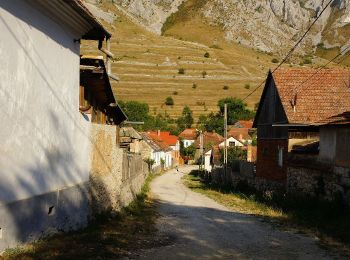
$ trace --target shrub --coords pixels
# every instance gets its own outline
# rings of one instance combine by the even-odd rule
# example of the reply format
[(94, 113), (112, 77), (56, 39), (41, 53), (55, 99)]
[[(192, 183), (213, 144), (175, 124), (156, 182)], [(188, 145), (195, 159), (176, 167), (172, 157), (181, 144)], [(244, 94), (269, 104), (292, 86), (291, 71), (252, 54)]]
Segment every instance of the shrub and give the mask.
[(245, 84), (245, 89), (250, 89), (250, 84)]
[(210, 55), (207, 51), (204, 55), (205, 58), (209, 58), (210, 56)]
[(223, 88), (223, 90), (228, 90), (229, 88), (229, 86), (225, 85)]
[(270, 61), (273, 63), (278, 63), (280, 61), (276, 58), (274, 58)]
[(197, 84), (193, 83), (193, 84), (192, 88), (195, 89), (197, 88)]
[(179, 68), (178, 73), (179, 74), (185, 74), (185, 69), (183, 68)]
[(167, 97), (165, 101), (165, 105), (169, 106), (173, 106), (174, 105), (174, 101), (172, 97)]
[(175, 91), (174, 90), (173, 95), (178, 95), (178, 93), (179, 92)]
[(207, 75), (207, 72), (206, 71), (202, 71), (202, 76), (204, 79)]
[(312, 60), (310, 58), (306, 58), (303, 60), (303, 64), (312, 64)]
[(222, 50), (222, 48), (218, 45), (216, 44), (212, 44), (214, 45), (209, 46), (209, 48), (218, 49)]
[(205, 102), (203, 101), (198, 101), (195, 103), (199, 106), (205, 106)]

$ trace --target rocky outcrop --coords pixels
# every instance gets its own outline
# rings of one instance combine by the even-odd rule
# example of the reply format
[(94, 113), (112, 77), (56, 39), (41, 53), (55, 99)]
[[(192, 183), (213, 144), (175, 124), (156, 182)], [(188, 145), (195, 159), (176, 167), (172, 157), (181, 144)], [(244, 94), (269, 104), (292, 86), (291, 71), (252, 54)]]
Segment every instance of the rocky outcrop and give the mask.
[(169, 16), (173, 13), (177, 12), (179, 6), (183, 0), (115, 0), (114, 2), (120, 7), (122, 8), (139, 20), (147, 29), (161, 35), (161, 30), (165, 22)]
[[(225, 30), (227, 40), (241, 43), (268, 52), (284, 51), (284, 47), (289, 48), (305, 31), (311, 23), (321, 12), (328, 2), (323, 0), (301, 0), (297, 1), (277, 0), (269, 0), (249, 1), (235, 0), (231, 1), (225, 0), (208, 1), (202, 11), (208, 21), (214, 24), (222, 24)], [(349, 24), (350, 8), (349, 6), (350, 0), (339, 0), (334, 2), (322, 15), (308, 35), (307, 40), (303, 42), (304, 46), (310, 47), (322, 42), (325, 47), (343, 46), (347, 40), (342, 29)]]
[[(185, 1), (204, 1), (203, 7), (197, 10), (208, 23), (218, 25), (224, 28), (226, 40), (243, 44), (267, 52), (285, 52), (305, 31), (311, 23), (320, 13), (330, 0), (258, 0), (254, 1), (240, 0), (112, 0), (120, 8), (121, 8), (149, 30), (159, 34), (168, 17), (179, 10), (179, 6)], [(322, 15), (309, 34), (303, 44), (309, 51), (311, 46), (315, 46), (320, 43), (325, 47), (341, 47), (350, 44), (349, 36), (350, 16), (350, 0), (335, 0), (331, 5)], [(87, 0), (91, 2), (112, 1), (110, 0)]]

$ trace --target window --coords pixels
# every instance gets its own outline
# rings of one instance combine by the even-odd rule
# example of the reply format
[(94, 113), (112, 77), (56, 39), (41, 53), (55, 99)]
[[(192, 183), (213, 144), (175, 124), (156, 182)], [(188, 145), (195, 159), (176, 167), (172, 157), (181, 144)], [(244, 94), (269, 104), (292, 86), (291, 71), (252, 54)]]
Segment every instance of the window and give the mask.
[(230, 141), (229, 144), (230, 147), (235, 147), (236, 145), (237, 144), (233, 141)]
[(262, 153), (264, 156), (268, 156), (268, 148), (266, 147), (264, 147)]
[(279, 147), (278, 150), (278, 165), (279, 167), (283, 167), (283, 151), (284, 149)]

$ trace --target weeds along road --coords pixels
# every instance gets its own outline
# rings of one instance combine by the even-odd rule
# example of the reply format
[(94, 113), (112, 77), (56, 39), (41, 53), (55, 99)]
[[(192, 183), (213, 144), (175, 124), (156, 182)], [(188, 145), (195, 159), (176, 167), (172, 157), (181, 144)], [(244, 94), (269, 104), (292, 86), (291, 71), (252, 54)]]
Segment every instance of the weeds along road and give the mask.
[(157, 223), (159, 236), (168, 242), (164, 245), (137, 253), (140, 259), (145, 259), (239, 259), (334, 259), (339, 257), (319, 247), (315, 239), (303, 235), (281, 230), (253, 216), (238, 213), (228, 209), (203, 195), (191, 191), (182, 184), (181, 177), (194, 167), (187, 167), (179, 168), (180, 174), (173, 170), (155, 179), (151, 186), (152, 193), (158, 205), (160, 216)]

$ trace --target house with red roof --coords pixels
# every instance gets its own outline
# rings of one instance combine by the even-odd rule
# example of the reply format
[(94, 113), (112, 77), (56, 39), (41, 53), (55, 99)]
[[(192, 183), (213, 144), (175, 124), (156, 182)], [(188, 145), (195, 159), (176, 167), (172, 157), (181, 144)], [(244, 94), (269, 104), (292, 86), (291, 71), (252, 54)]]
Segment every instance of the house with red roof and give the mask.
[(172, 158), (169, 166), (174, 166), (179, 164), (180, 158), (180, 144), (179, 139), (177, 136), (173, 135), (170, 134), (170, 132), (157, 130), (159, 131), (153, 132), (148, 132), (148, 135), (154, 139), (154, 140), (158, 140), (169, 146), (172, 151)]
[(184, 146), (184, 148), (186, 148), (190, 146), (195, 143), (196, 140), (198, 136), (198, 131), (195, 129), (185, 129), (184, 131), (180, 133), (179, 137), (182, 141)]
[[(269, 72), (254, 122), (253, 127), (257, 128), (257, 162), (256, 173), (257, 177), (279, 182), (285, 183), (286, 179), (286, 165), (288, 162), (288, 154), (298, 143), (311, 144), (320, 141), (320, 146), (313, 145), (313, 152), (317, 153), (319, 157), (336, 160), (330, 151), (340, 143), (342, 154), (349, 154), (348, 149), (349, 146), (342, 146), (341, 142), (331, 138), (331, 132), (328, 133), (330, 138), (328, 142), (322, 134), (320, 139), (320, 128), (324, 128), (324, 134), (330, 126), (320, 125), (320, 122), (324, 122), (336, 118), (341, 118), (344, 113), (350, 111), (350, 69), (322, 69), (322, 70), (299, 68), (278, 69), (275, 73)], [(341, 130), (338, 135), (344, 137), (345, 130)], [(325, 151), (319, 153), (319, 149)], [(338, 120), (342, 122), (343, 118)], [(333, 130), (333, 137), (335, 133)]]

